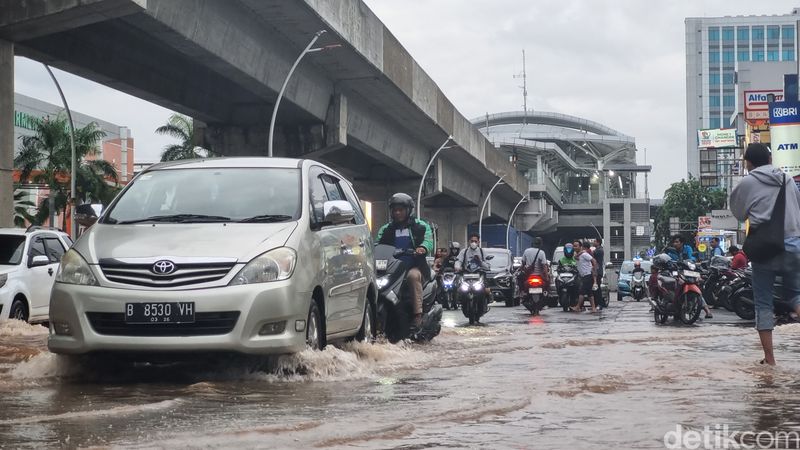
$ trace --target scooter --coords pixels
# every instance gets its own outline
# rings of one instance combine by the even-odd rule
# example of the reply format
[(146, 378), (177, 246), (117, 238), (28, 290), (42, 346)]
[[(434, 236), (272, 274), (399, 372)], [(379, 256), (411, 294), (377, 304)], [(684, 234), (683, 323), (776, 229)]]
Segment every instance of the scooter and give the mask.
[(538, 314), (544, 307), (546, 303), (544, 280), (541, 275), (531, 274), (525, 277), (525, 281), (522, 287), (523, 291), (521, 293), (522, 299), (522, 303), (530, 312), (534, 316)]
[(457, 309), (458, 305), (456, 299), (456, 290), (458, 282), (458, 277), (453, 268), (447, 267), (449, 268), (444, 269), (440, 277), (441, 279), (441, 284), (439, 294), (439, 303), (446, 309)]
[(644, 298), (647, 291), (645, 284), (644, 272), (640, 271), (633, 272), (632, 278), (631, 293), (634, 300), (638, 302)]
[(385, 335), (389, 342), (394, 343), (406, 339), (410, 339), (417, 342), (426, 342), (431, 340), (440, 333), (443, 310), (441, 305), (435, 303), (437, 284), (433, 276), (426, 277), (430, 280), (423, 283), (423, 313), (422, 322), (419, 328), (413, 327), (413, 303), (406, 280), (409, 267), (397, 257), (415, 255), (413, 250), (397, 250), (394, 246), (384, 245), (377, 245), (374, 252), (377, 276), (378, 298), (376, 313), (376, 324), (379, 332)]
[(559, 304), (565, 313), (577, 305), (578, 297), (578, 284), (579, 280), (578, 273), (576, 266), (570, 265), (563, 265), (559, 264), (557, 271), (556, 282)]
[(664, 257), (654, 263), (659, 271), (657, 278), (657, 297), (649, 299), (654, 313), (654, 319), (657, 324), (665, 324), (670, 315), (687, 325), (694, 324), (698, 319), (703, 309), (702, 298), (702, 293), (698, 285), (700, 281), (700, 274), (693, 263), (673, 262), (668, 255), (658, 255)]
[[(462, 311), (464, 315), (469, 321), (470, 325), (478, 323), (481, 317), (488, 312), (489, 308), (487, 295), (485, 289), (485, 277), (486, 269), (480, 266), (480, 262), (470, 261), (464, 269), (459, 286), (459, 295)], [(489, 256), (487, 259), (493, 257)]]

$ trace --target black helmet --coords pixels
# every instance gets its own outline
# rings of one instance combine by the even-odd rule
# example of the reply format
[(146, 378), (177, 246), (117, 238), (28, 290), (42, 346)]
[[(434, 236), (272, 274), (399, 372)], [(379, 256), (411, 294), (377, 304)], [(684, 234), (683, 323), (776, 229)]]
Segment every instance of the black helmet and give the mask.
[(413, 215), (414, 211), (415, 203), (413, 199), (410, 195), (403, 193), (396, 193), (390, 198), (389, 203), (389, 210), (396, 206), (404, 207), (408, 209), (408, 214), (409, 218)]

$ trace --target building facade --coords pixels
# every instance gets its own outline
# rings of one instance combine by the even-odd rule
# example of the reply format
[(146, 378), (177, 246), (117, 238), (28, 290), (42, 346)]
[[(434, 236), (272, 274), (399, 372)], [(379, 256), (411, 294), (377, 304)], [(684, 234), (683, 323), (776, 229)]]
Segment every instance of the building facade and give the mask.
[(712, 172), (702, 170), (702, 162), (706, 162), (706, 169), (711, 167), (711, 157), (705, 151), (702, 156), (698, 144), (698, 130), (733, 127), (739, 105), (743, 100), (737, 90), (737, 72), (742, 64), (747, 63), (752, 68), (760, 63), (797, 62), (797, 22), (800, 17), (800, 8), (795, 8), (791, 13), (783, 15), (761, 16), (733, 16), (706, 18), (689, 18), (685, 19), (686, 39), (687, 166), (689, 175), (699, 179), (706, 178), (706, 185), (711, 186), (714, 182)]

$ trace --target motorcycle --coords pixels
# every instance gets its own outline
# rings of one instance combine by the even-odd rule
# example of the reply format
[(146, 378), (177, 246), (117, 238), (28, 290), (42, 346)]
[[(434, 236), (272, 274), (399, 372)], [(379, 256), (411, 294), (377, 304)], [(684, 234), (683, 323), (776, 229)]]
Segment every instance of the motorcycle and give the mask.
[(538, 314), (544, 307), (546, 303), (546, 288), (544, 284), (544, 280), (542, 276), (537, 274), (530, 274), (525, 279), (525, 281), (522, 287), (524, 290), (521, 294), (523, 299), (522, 303), (530, 312), (534, 316)]
[(453, 268), (448, 267), (444, 269), (440, 277), (441, 281), (439, 303), (446, 309), (457, 309), (458, 305), (456, 299), (456, 288), (458, 284), (458, 277)]
[[(731, 305), (734, 312), (741, 318), (745, 320), (755, 320), (755, 306), (754, 295), (752, 285), (752, 271), (746, 270), (741, 272), (741, 276), (732, 287), (733, 291), (731, 295)], [(786, 301), (782, 295), (783, 289), (782, 277), (776, 277), (773, 289), (773, 303), (774, 313), (778, 321), (791, 321), (790, 316), (794, 311), (790, 303)]]
[(632, 297), (638, 302), (642, 300), (645, 296), (647, 289), (643, 271), (637, 271), (632, 274), (631, 291)]
[(410, 339), (417, 342), (426, 342), (431, 340), (440, 333), (443, 310), (441, 305), (434, 303), (437, 290), (437, 282), (431, 277), (423, 285), (423, 312), (422, 323), (418, 329), (413, 326), (413, 302), (408, 287), (405, 282), (409, 268), (399, 257), (415, 255), (413, 250), (397, 250), (394, 246), (384, 245), (376, 245), (375, 250), (375, 264), (378, 277), (377, 286), (379, 290), (376, 314), (376, 324), (379, 332), (385, 335), (389, 342), (394, 343), (406, 339)]
[(692, 325), (697, 321), (703, 309), (702, 293), (698, 285), (700, 281), (700, 274), (692, 262), (676, 262), (666, 255), (659, 255), (654, 263), (659, 271), (657, 278), (657, 296), (650, 299), (654, 314), (654, 319), (657, 324), (664, 324), (671, 316), (687, 325)]
[[(471, 261), (466, 266), (459, 285), (459, 294), (462, 311), (465, 317), (469, 319), (469, 324), (472, 325), (479, 322), (480, 318), (489, 311), (488, 300), (485, 289), (485, 276), (486, 270), (481, 266), (479, 262)], [(493, 257), (488, 255), (487, 259)]]
[(563, 265), (559, 264), (556, 277), (556, 286), (558, 295), (559, 303), (565, 313), (577, 305), (579, 290), (578, 288), (579, 282), (577, 267), (572, 265)]

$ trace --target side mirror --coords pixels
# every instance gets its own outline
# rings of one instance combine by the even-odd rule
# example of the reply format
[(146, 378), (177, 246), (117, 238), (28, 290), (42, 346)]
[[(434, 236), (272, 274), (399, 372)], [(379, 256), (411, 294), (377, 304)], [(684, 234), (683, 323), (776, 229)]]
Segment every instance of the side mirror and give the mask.
[(75, 221), (81, 226), (85, 227), (89, 227), (93, 225), (97, 222), (98, 218), (98, 213), (95, 209), (92, 204), (84, 204), (78, 205), (75, 209)]
[(615, 272), (618, 276), (620, 273), (620, 271), (615, 271)]
[(334, 225), (346, 223), (352, 221), (356, 215), (353, 206), (348, 201), (338, 200), (333, 201), (327, 201), (323, 203), (324, 221)]
[(494, 255), (488, 255), (490, 256), (486, 256), (486, 260), (488, 260), (486, 261), (494, 259)]
[(49, 258), (47, 256), (41, 255), (36, 255), (38, 256), (33, 256), (29, 265), (29, 267), (36, 267), (48, 265), (51, 263)]

